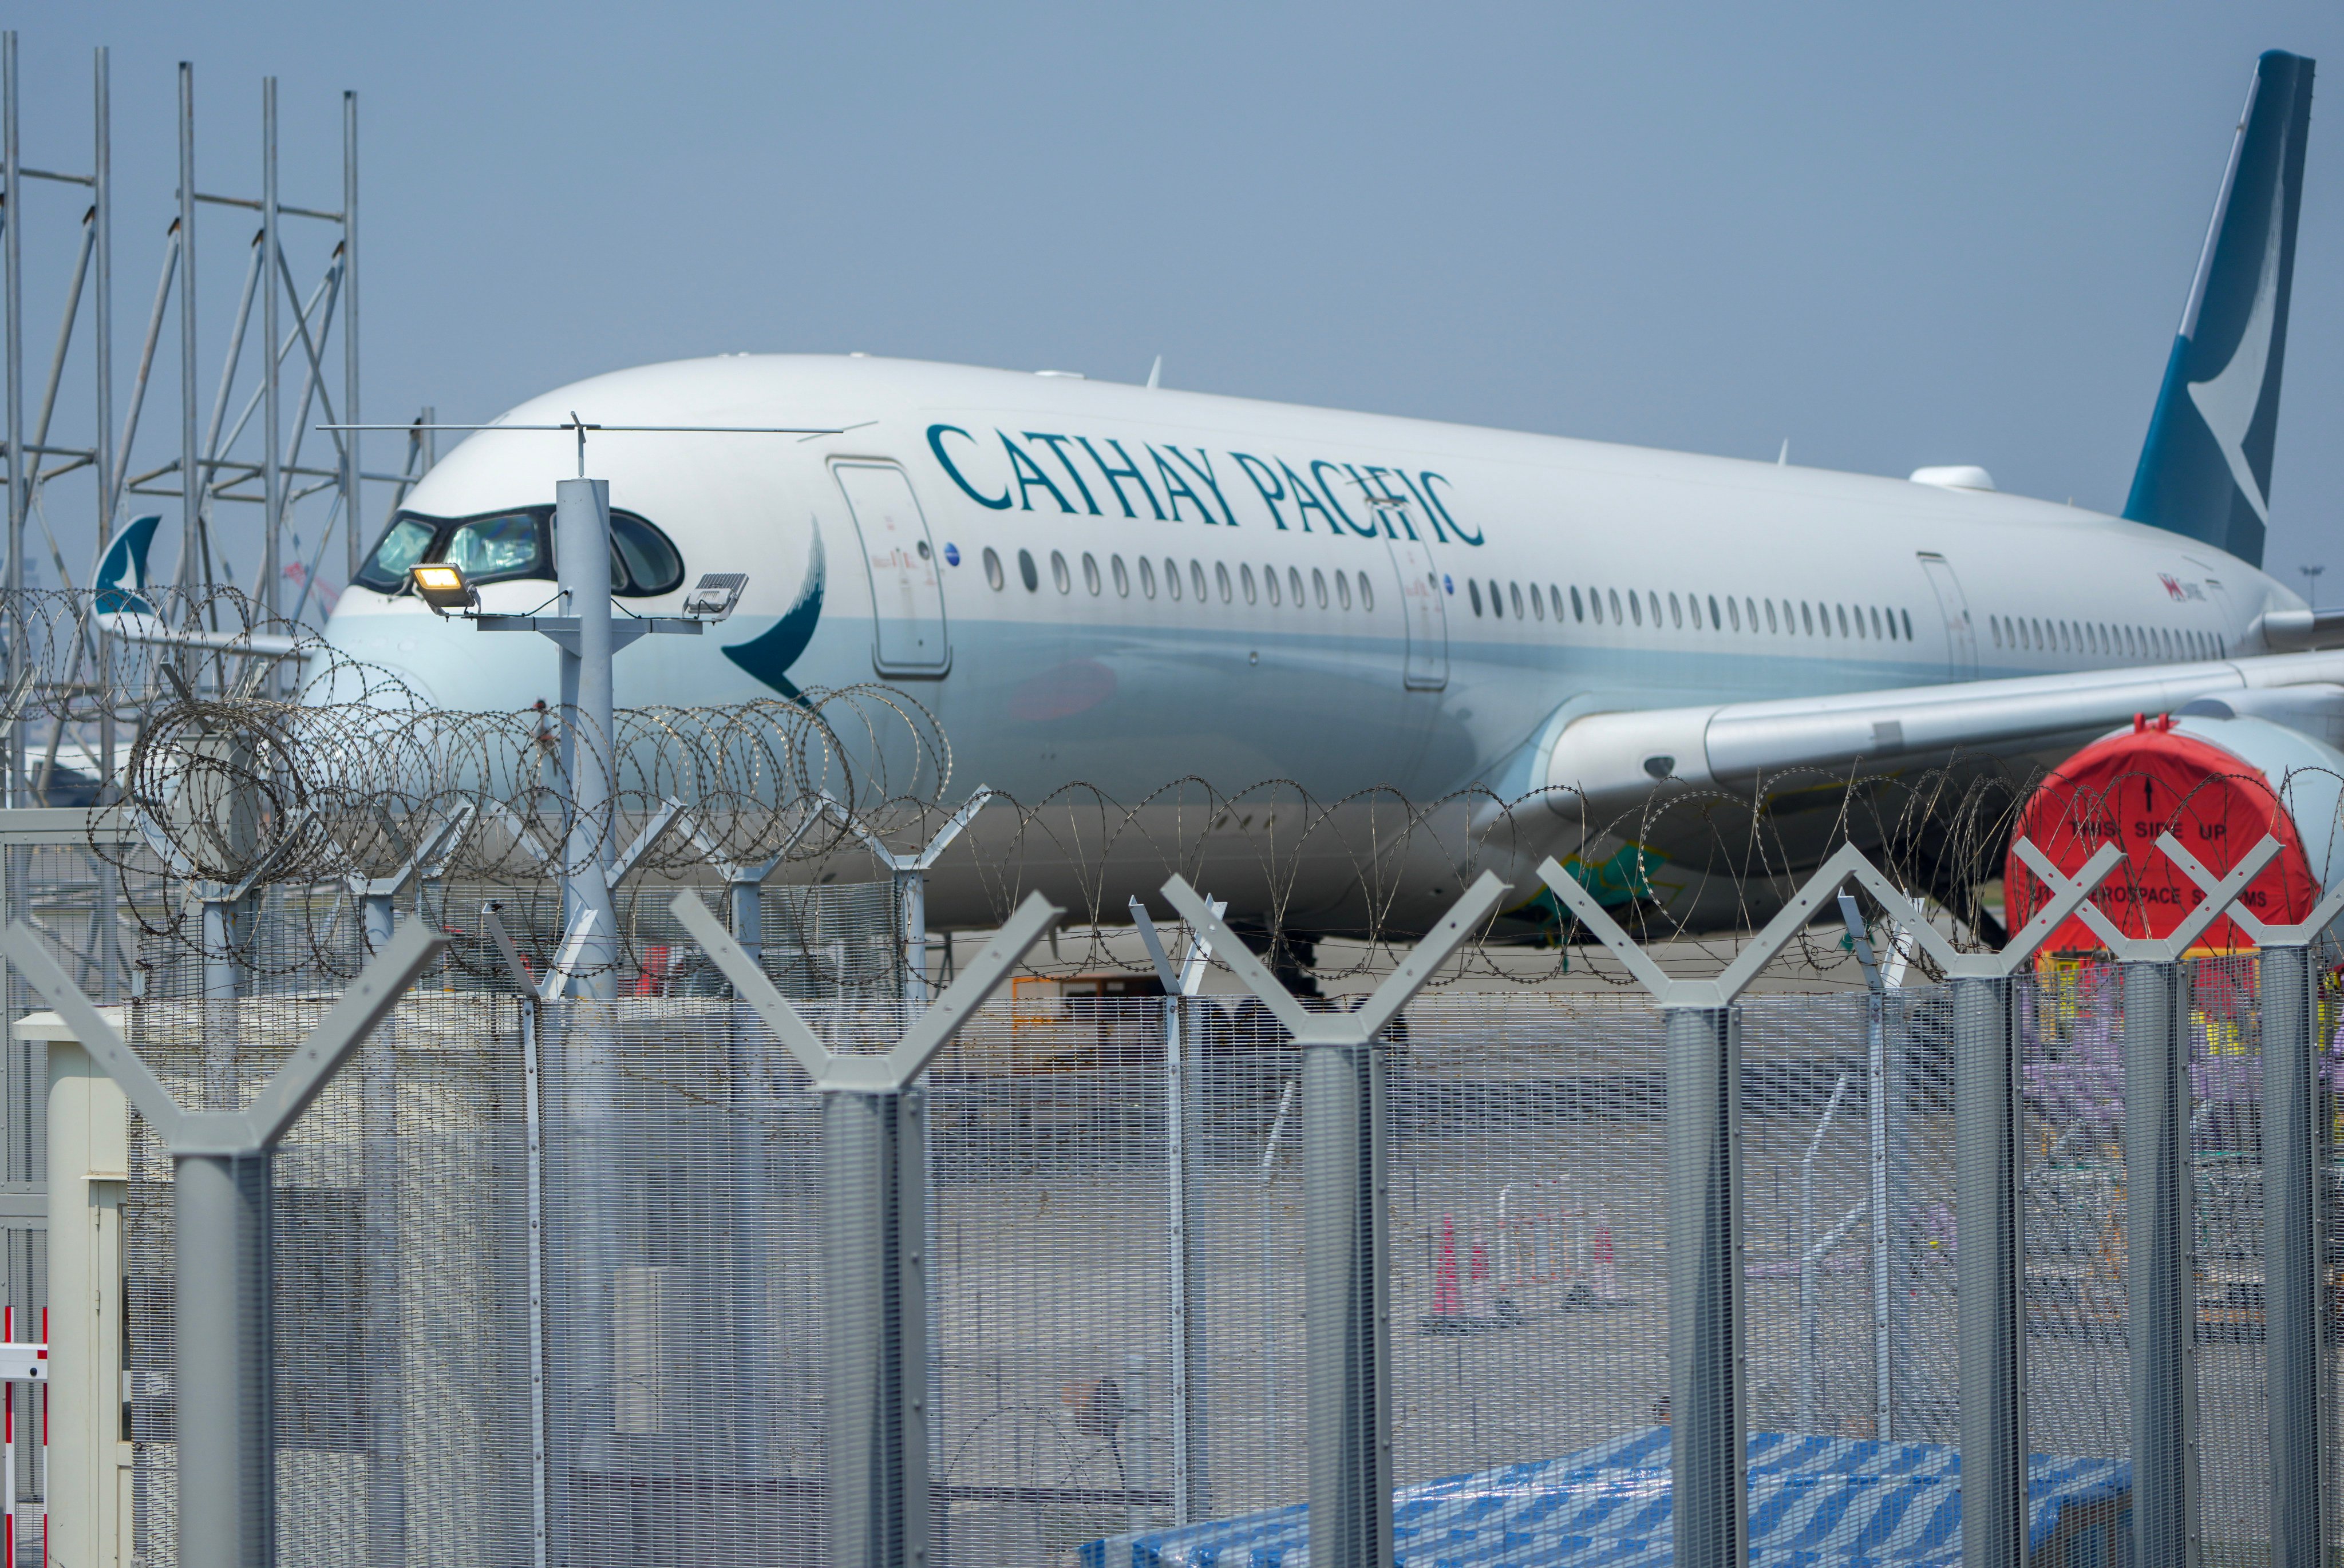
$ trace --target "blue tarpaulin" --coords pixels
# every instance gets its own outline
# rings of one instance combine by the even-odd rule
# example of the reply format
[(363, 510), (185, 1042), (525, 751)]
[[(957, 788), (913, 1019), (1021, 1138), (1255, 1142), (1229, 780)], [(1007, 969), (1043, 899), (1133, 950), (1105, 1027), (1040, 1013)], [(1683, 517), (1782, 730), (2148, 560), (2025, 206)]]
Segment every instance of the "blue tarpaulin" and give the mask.
[[(1397, 1560), (1402, 1568), (1672, 1568), (1671, 1432), (1661, 1426), (1554, 1460), (1477, 1472), (1400, 1489), (1393, 1496)], [(1961, 1555), (1960, 1460), (1954, 1447), (1760, 1432), (1749, 1437), (1750, 1560), (1755, 1568), (1956, 1568)], [(2029, 1558), (2039, 1568), (2121, 1568), (2129, 1556), (2129, 1463), (2035, 1456), (2029, 1465)], [(1083, 1547), (1083, 1568), (1307, 1568), (1307, 1505), (1298, 1504), (1207, 1523), (1114, 1536)]]

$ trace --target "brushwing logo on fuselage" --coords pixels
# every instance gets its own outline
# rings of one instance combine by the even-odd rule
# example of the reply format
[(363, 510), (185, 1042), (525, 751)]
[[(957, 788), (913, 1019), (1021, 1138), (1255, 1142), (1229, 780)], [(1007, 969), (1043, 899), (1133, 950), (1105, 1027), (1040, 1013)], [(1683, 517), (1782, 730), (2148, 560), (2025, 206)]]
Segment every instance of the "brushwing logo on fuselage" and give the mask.
[(802, 690), (785, 674), (810, 645), (822, 612), (825, 581), (825, 559), (818, 519), (811, 521), (810, 548), (804, 578), (791, 605), (768, 630), (744, 643), (723, 647), (723, 655), (753, 677), (793, 701), (803, 701)]

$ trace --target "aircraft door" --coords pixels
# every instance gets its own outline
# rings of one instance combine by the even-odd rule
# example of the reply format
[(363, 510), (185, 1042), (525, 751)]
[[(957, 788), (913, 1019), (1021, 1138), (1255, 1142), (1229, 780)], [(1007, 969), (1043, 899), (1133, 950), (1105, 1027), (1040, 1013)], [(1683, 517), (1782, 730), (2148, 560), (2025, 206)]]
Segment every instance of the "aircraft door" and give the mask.
[(832, 466), (857, 529), (873, 596), (874, 620), (874, 668), (882, 675), (940, 677), (948, 671), (951, 656), (945, 618), (937, 559), (924, 520), (905, 475), (894, 463), (839, 462)]
[(1976, 638), (1974, 624), (1962, 589), (1948, 561), (1942, 555), (1921, 551), (1917, 557), (1938, 605), (1945, 634), (1949, 673), (1956, 678), (1975, 678), (1977, 669)]
[(1449, 673), (1444, 599), (1440, 576), (1427, 547), (1419, 539), (1394, 537), (1387, 540), (1399, 583), (1400, 607), (1406, 636), (1404, 686), (1410, 689), (1438, 690), (1445, 687)]

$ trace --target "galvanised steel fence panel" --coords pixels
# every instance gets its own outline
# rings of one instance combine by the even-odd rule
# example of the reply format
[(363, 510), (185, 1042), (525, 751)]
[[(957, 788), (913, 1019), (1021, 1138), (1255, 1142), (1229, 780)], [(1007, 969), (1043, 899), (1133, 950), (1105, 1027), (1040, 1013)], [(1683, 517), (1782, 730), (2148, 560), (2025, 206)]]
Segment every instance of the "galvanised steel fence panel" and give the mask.
[[(521, 1002), (469, 960), (409, 1001), (297, 1128), (277, 1164), (280, 1543), (285, 1562), (823, 1563), (829, 1503), (823, 1112), (804, 1069), (695, 959), (609, 1002)], [(1295, 1545), (1310, 1485), (1305, 1054), (1268, 1007), (1239, 994), (1179, 1001), (1182, 1067), (1172, 1069), (1164, 1000), (1049, 984), (995, 999), (935, 1061), (915, 1092), (924, 1133), (930, 1562), (1006, 1564), (1170, 1561), (1219, 1532)], [(1629, 992), (1425, 992), (1381, 1036), (1391, 1467), (1399, 1562), (1430, 1561), (1466, 1496), (1529, 1498), (1556, 1519), (1576, 1507), (1567, 1476), (1605, 1453), (1667, 1492), (1672, 1409), (1666, 1186), (1669, 1054), (1661, 1011)], [(1793, 1515), (1766, 1502), (1814, 1465), (1884, 1463), (1918, 1477), (1951, 1466), (1962, 1437), (1955, 1024), (1950, 988), (1917, 979), (1874, 1006), (1863, 994), (1745, 996), (1737, 1005), (1751, 1554), (1792, 1547)], [(2064, 1564), (2130, 1551), (2134, 1419), (2124, 985), (2116, 965), (2053, 957), (2006, 983), (2015, 1035), (2029, 1562)], [(2259, 1561), (2270, 1531), (2258, 960), (2242, 955), (2186, 965), (2187, 1236), (2197, 1563)], [(140, 1552), (150, 1564), (174, 1561), (171, 1241), (163, 1151), (142, 1133), (134, 1142), (128, 1248)], [(126, 1027), (176, 1093), (239, 1104), (330, 1000), (322, 987), (210, 1006), (158, 966)], [(796, 999), (829, 1050), (876, 1056), (906, 1028), (898, 991)], [(1924, 1509), (1896, 1552), (1957, 1553), (1963, 1532)], [(1613, 1543), (1628, 1558), (1668, 1560), (1665, 1515)], [(2334, 1132), (2337, 1046), (2322, 1051), (2322, 1118)], [(2319, 1191), (2330, 1223), (2340, 1189), (2329, 1137)], [(2331, 1042), (2339, 1027), (2331, 975), (2316, 1028)]]
[[(279, 1561), (286, 1563), (530, 1562), (531, 1507), (525, 1154), (517, 1007), (509, 998), (429, 992), (409, 999), (302, 1118), (277, 1158), (275, 1271)], [(142, 1120), (133, 1120), (126, 1237), (131, 1380), (130, 1435), (136, 1447), (136, 1548), (147, 1563), (175, 1562), (177, 1519), (171, 1160)], [(332, 998), (246, 999), (227, 1010), (198, 1001), (132, 1002), (126, 1036), (182, 1103), (242, 1110)]]
[[(820, 1562), (823, 1543), (821, 1118), (804, 1074), (745, 1009), (714, 997), (547, 1005), (543, 1040), (546, 1474), (532, 1475), (525, 1103), (518, 1002), (453, 991), (416, 997), (299, 1125), (278, 1163), (281, 1534), (285, 1561), (530, 1562), (541, 1494), (560, 1563)], [(1064, 1563), (1092, 1541), (1168, 1528), (1184, 1482), (1197, 1523), (1298, 1505), (1306, 1489), (1298, 1051), (1257, 1004), (1214, 995), (1182, 1006), (1200, 1066), (1185, 1085), (1192, 1290), (1204, 1349), (1175, 1397), (1164, 1008), (1157, 999), (1031, 998), (992, 1004), (930, 1070), (927, 1089), (936, 1280), (932, 1392), (946, 1561)], [(1661, 1023), (1638, 999), (1540, 994), (1422, 997), (1388, 1043), (1394, 1473), (1401, 1489), (1628, 1441), (1669, 1422)], [(1869, 1442), (1877, 1426), (1864, 998), (1753, 998), (1743, 1022), (1751, 1431)], [(2121, 1000), (2106, 968), (2024, 981), (2029, 1450), (2058, 1460), (2125, 1462), (2129, 1453), (2121, 1089), (2107, 1059)], [(2197, 965), (2193, 1100), (2201, 1484), (2208, 1560), (2234, 1560), (2263, 1537), (2267, 1458), (2257, 1321), (2251, 960)], [(1900, 1064), (1891, 1142), (1890, 1433), (1898, 1443), (1950, 1446), (1957, 1434), (1945, 997), (1925, 985), (1893, 994), (1887, 1014)], [(170, 1237), (161, 1150), (139, 1138), (130, 1189), (134, 1402), (144, 1554), (171, 1561)], [(133, 1037), (177, 1091), (248, 1094), (323, 1001), (274, 997), (237, 1003), (237, 1043), (207, 1055), (201, 1002), (133, 1003)], [(896, 1003), (807, 1010), (834, 1047), (884, 1045), (902, 1026)]]

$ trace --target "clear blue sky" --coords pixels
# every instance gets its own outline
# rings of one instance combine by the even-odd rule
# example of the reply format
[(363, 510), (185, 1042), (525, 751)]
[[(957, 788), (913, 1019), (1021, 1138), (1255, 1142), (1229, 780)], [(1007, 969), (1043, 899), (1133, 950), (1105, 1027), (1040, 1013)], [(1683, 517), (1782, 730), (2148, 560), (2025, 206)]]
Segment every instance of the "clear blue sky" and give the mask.
[[(1140, 379), (1160, 352), (1167, 385), (1768, 458), (1897, 475), (1924, 463), (1979, 462), (2006, 488), (2113, 510), (2122, 504), (2257, 51), (2283, 46), (2320, 59), (2275, 478), (2271, 566), (2338, 565), (2344, 451), (2344, 6), (2324, 5), (1851, 6), (931, 6), (53, 4), (21, 15), (27, 162), (85, 162), (89, 48), (114, 48), (119, 329), (127, 374), (169, 206), (174, 62), (196, 64), (203, 187), (256, 192), (259, 76), (281, 78), (286, 200), (338, 201), (338, 91), (361, 94), (368, 415), (484, 418), (539, 389), (617, 366), (724, 350), (852, 350)], [(207, 215), (202, 282), (217, 349), (241, 268), (236, 221)], [(36, 276), (26, 308), (35, 387), (57, 308)], [(2319, 597), (2344, 604), (2344, 569)]]

